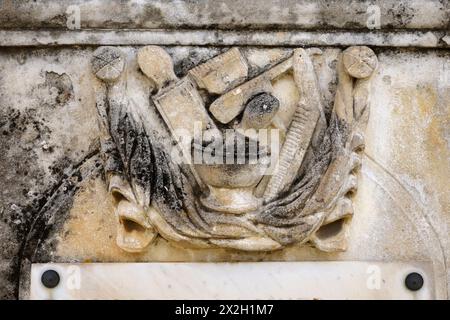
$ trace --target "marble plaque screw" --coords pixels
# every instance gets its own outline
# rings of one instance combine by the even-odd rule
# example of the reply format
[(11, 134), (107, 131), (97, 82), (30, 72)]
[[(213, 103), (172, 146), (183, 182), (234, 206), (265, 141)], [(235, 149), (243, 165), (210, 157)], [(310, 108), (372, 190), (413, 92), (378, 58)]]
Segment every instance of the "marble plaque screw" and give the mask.
[(50, 289), (54, 288), (58, 285), (60, 281), (60, 277), (58, 273), (54, 270), (46, 270), (42, 275), (41, 277), (41, 281), (44, 286)]
[(408, 274), (406, 278), (405, 279), (405, 284), (408, 289), (412, 291), (416, 291), (422, 288), (424, 283), (424, 279), (423, 278), (420, 274), (416, 272), (411, 272), (413, 273)]

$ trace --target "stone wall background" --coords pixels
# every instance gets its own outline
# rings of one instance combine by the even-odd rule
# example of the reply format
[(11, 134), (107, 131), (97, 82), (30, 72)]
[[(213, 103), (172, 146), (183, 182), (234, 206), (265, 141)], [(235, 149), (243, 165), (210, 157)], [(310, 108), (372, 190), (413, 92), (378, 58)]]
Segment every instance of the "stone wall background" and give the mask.
[[(158, 261), (238, 261), (333, 260), (426, 261), (431, 263), (438, 297), (447, 299), (450, 286), (450, 239), (450, 54), (448, 47), (449, 10), (447, 1), (379, 1), (383, 23), (380, 30), (369, 30), (366, 25), (368, 1), (350, 1), (347, 7), (335, 1), (288, 1), (281, 6), (281, 1), (248, 2), (245, 6), (236, 6), (234, 1), (224, 1), (225, 7), (212, 5), (210, 0), (199, 6), (188, 1), (123, 2), (89, 1), (50, 1), (22, 2), (0, 1), (0, 285), (0, 299), (26, 298), (29, 262)], [(121, 40), (121, 29), (151, 29), (165, 27), (168, 34), (158, 35), (162, 42), (170, 41), (170, 30), (195, 30), (202, 34), (198, 41), (205, 41), (204, 28), (236, 32), (243, 42), (242, 30), (250, 34), (252, 29), (286, 32), (298, 30), (306, 33), (345, 31), (356, 36), (342, 39), (351, 43), (363, 32), (368, 45), (374, 40), (369, 35), (389, 32), (380, 45), (372, 46), (379, 58), (379, 68), (372, 84), (371, 114), (366, 135), (366, 148), (355, 205), (348, 251), (341, 253), (326, 254), (310, 247), (294, 247), (272, 253), (247, 253), (220, 249), (199, 250), (175, 248), (161, 238), (144, 254), (123, 253), (115, 245), (115, 226), (109, 196), (106, 192), (98, 154), (97, 124), (94, 91), (97, 81), (90, 71), (89, 63), (93, 50), (104, 42)], [(228, 49), (228, 44), (212, 45), (167, 46), (175, 62), (175, 71), (180, 77), (192, 66)], [(333, 62), (338, 51), (346, 46), (318, 43), (327, 58), (322, 66), (321, 81), (326, 102), (331, 103), (336, 85)], [(139, 102), (145, 104), (149, 86), (138, 69), (135, 58), (139, 43), (120, 47), (128, 54), (130, 79), (129, 90)], [(65, 9), (74, 3), (82, 9), (81, 30), (67, 30)], [(408, 36), (419, 41), (414, 45), (395, 48), (388, 38), (392, 29), (408, 30)], [(264, 46), (243, 46), (242, 50), (255, 53), (269, 50), (290, 51), (292, 44), (285, 48), (271, 48), (270, 41), (263, 38)], [(106, 34), (88, 36), (83, 32), (97, 28), (117, 29), (112, 41)], [(31, 36), (41, 36), (40, 29), (45, 33), (45, 45), (37, 45)], [(83, 40), (73, 40), (73, 44), (63, 42), (79, 37), (81, 31)], [(134, 32), (129, 38), (139, 42)], [(112, 9), (107, 14), (101, 8)]]

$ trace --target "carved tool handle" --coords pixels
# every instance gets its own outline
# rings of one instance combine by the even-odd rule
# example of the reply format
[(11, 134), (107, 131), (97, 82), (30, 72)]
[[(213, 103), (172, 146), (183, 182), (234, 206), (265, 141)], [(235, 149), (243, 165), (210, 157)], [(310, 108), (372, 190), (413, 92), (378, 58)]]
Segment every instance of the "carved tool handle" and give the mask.
[(292, 68), (292, 59), (289, 58), (256, 77), (229, 91), (217, 99), (210, 105), (209, 109), (215, 119), (224, 124), (230, 123), (234, 119), (241, 113), (250, 99), (256, 95), (264, 92), (271, 93), (273, 89), (270, 81)]
[(185, 77), (181, 79), (177, 78), (173, 70), (173, 63), (171, 58), (165, 50), (157, 46), (146, 46), (138, 51), (137, 59), (140, 67), (144, 74), (152, 81), (155, 86), (157, 93), (152, 96), (153, 102), (158, 110), (181, 151), (182, 157), (180, 160), (188, 165), (192, 174), (200, 188), (206, 193), (207, 187), (201, 179), (194, 167), (191, 160), (191, 141), (195, 138), (196, 132), (195, 122), (200, 124), (199, 133), (204, 134), (206, 130), (211, 133), (218, 135), (219, 131), (205, 109), (204, 102), (197, 89), (190, 77)]
[(269, 201), (275, 198), (292, 184), (303, 161), (307, 149), (309, 145), (322, 109), (322, 105), (319, 88), (313, 65), (308, 53), (303, 49), (296, 49), (294, 53), (293, 59), (294, 79), (298, 88), (301, 98), (294, 115), (287, 134), (285, 142), (281, 150), (278, 162), (275, 166), (272, 178), (270, 180), (264, 194), (265, 201)]
[(178, 79), (174, 72), (173, 67), (172, 59), (165, 50), (158, 46), (145, 46), (138, 51), (137, 56), (137, 61), (139, 66), (142, 71), (152, 82), (157, 92), (159, 91), (164, 87), (178, 80)]

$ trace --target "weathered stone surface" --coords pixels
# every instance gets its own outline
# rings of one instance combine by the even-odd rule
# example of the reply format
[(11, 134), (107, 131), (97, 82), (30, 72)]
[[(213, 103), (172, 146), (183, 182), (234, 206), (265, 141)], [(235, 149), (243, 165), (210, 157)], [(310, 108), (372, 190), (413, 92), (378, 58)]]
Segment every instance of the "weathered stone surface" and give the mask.
[[(332, 29), (336, 28), (351, 29), (368, 29), (367, 19), (374, 11), (370, 8), (374, 5), (373, 1), (366, 0), (362, 1), (340, 0), (323, 1), (287, 0), (247, 0), (244, 6), (240, 0), (228, 0), (218, 4), (213, 0), (203, 1), (199, 3), (190, 1), (162, 0), (147, 2), (131, 2), (116, 0), (111, 1), (77, 0), (52, 1), (48, 0), (32, 3), (4, 0), (0, 10), (0, 21), (4, 28), (66, 28), (67, 10), (69, 6), (78, 6), (82, 17), (80, 25), (82, 29), (93, 28), (150, 28), (203, 28), (213, 26), (223, 29), (235, 28), (240, 29), (264, 28), (269, 29), (277, 28), (304, 29)], [(379, 6), (382, 29), (404, 28), (419, 29), (448, 29), (448, 5), (446, 1), (432, 0), (419, 0), (407, 1), (386, 0), (375, 3)]]
[[(223, 7), (188, 2), (112, 3), (105, 11), (103, 1), (76, 3), (81, 9), (81, 31), (66, 30), (66, 2), (43, 1), (32, 4), (4, 1), (0, 5), (0, 177), (0, 297), (5, 298), (28, 297), (30, 262), (91, 262), (187, 261), (204, 262), (321, 260), (368, 261), (424, 261), (431, 265), (435, 298), (449, 298), (450, 216), (450, 131), (450, 76), (448, 42), (448, 11), (443, 1), (381, 2), (381, 30), (368, 30), (366, 24), (368, 1), (346, 6), (333, 1), (327, 3), (287, 2), (284, 10), (269, 11), (267, 2), (249, 3), (235, 12), (232, 0), (224, 2), (232, 12), (223, 16)], [(299, 100), (309, 107), (321, 103), (320, 113), (300, 131), (306, 135), (308, 128), (328, 128), (337, 117), (331, 134), (318, 129), (305, 141), (301, 159), (287, 161), (302, 177), (322, 177), (316, 184), (300, 183), (281, 195), (281, 201), (267, 205), (261, 214), (248, 214), (249, 208), (260, 208), (270, 175), (254, 186), (259, 174), (244, 163), (221, 175), (225, 167), (202, 166), (207, 171), (196, 175), (197, 165), (179, 167), (171, 163), (172, 128), (189, 126), (194, 119), (205, 118), (203, 129), (258, 128), (280, 131), (280, 142), (287, 141)], [(238, 51), (248, 70), (241, 69), (229, 87), (223, 83), (209, 91), (189, 78), (190, 71), (201, 64), (227, 72), (227, 65), (207, 63), (229, 50)], [(250, 104), (253, 98), (266, 90), (279, 104), (273, 117), (255, 120), (251, 111), (261, 102)], [(292, 56), (302, 47), (311, 61), (307, 71), (296, 72)], [(302, 197), (312, 190), (319, 195), (306, 205)], [(176, 99), (178, 86), (183, 86), (182, 103)], [(159, 100), (163, 102), (169, 115), (163, 114)], [(320, 213), (306, 218), (298, 213)], [(286, 185), (294, 178), (289, 169)], [(203, 212), (215, 207), (220, 213)], [(186, 108), (200, 113), (182, 111)]]
[[(435, 278), (445, 284), (446, 271), (442, 264), (448, 260), (447, 231), (450, 221), (446, 214), (450, 205), (447, 191), (448, 146), (446, 142), (448, 122), (448, 85), (445, 81), (445, 63), (449, 58), (447, 53), (436, 51), (425, 52), (395, 51), (389, 50), (379, 53), (380, 67), (373, 80), (372, 95), (380, 97), (371, 104), (371, 114), (366, 135), (366, 155), (363, 160), (361, 180), (355, 203), (355, 214), (352, 220), (347, 251), (330, 256), (311, 249), (294, 247), (270, 254), (242, 253), (218, 249), (182, 249), (173, 247), (160, 238), (146, 252), (136, 256), (123, 252), (115, 245), (116, 221), (113, 215), (104, 214), (112, 210), (112, 198), (107, 194), (101, 177), (83, 182), (71, 209), (59, 209), (58, 219), (65, 219), (64, 211), (70, 218), (61, 230), (56, 224), (46, 243), (58, 242), (57, 250), (42, 246), (33, 261), (62, 261), (230, 261), (244, 261), (292, 259), (380, 259), (427, 260), (436, 261)], [(49, 189), (51, 195), (52, 185), (62, 179), (65, 171), (87, 154), (89, 145), (93, 145), (96, 138), (95, 108), (85, 107), (95, 104), (92, 84), (95, 80), (93, 75), (86, 78), (92, 53), (91, 49), (72, 51), (65, 49), (45, 51), (37, 50), (29, 52), (24, 49), (18, 52), (9, 50), (2, 52), (2, 104), (5, 111), (2, 117), (2, 135), (10, 138), (1, 140), (5, 151), (3, 161), (4, 183), (10, 187), (2, 192), (3, 215), (7, 222), (1, 222), (4, 239), (22, 238), (27, 225), (40, 207), (24, 209), (26, 205)], [(72, 81), (74, 96), (67, 101), (68, 106), (59, 106), (56, 98), (45, 97), (45, 72), (66, 73)], [(16, 259), (19, 246), (5, 240), (3, 244), (3, 279), (10, 278), (17, 268)], [(319, 78), (319, 85), (333, 91), (335, 75), (325, 71)], [(327, 64), (322, 65), (320, 61), (336, 61), (335, 51), (327, 51), (326, 56), (316, 60), (318, 69), (330, 70)], [(40, 131), (33, 136), (34, 128), (20, 125), (21, 121), (28, 121), (42, 113), (41, 123), (35, 128)], [(17, 155), (32, 159), (33, 165), (27, 165), (27, 175), (22, 178), (9, 168), (19, 168), (27, 160)], [(137, 101), (144, 105), (148, 103), (137, 85), (129, 88)], [(183, 48), (171, 51), (176, 69), (180, 66), (179, 56), (185, 57)], [(4, 295), (12, 297), (14, 293), (14, 283), (5, 281)], [(15, 86), (17, 74), (24, 74), (27, 82), (19, 89)], [(137, 84), (143, 77), (136, 73), (128, 80)], [(125, 55), (131, 57), (137, 53), (132, 48), (124, 48)], [(41, 146), (44, 139), (52, 150), (49, 154)], [(61, 116), (68, 117), (63, 127), (58, 124)], [(43, 126), (50, 126), (52, 134), (47, 137)], [(403, 74), (415, 73), (417, 77), (405, 79)], [(402, 207), (405, 203), (412, 204), (409, 210)], [(71, 59), (56, 59), (69, 54)], [(71, 131), (67, 131), (67, 123), (72, 123)], [(29, 148), (32, 152), (27, 154), (22, 148)], [(47, 162), (50, 167), (36, 166)], [(129, 65), (137, 67), (136, 62), (130, 61)], [(444, 249), (440, 251), (440, 242)]]

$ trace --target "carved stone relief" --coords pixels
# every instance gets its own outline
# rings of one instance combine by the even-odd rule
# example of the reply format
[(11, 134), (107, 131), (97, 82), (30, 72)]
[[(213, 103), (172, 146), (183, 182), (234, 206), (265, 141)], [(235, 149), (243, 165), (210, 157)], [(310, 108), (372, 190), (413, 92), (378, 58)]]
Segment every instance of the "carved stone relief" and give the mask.
[[(148, 119), (147, 112), (127, 92), (127, 73), (136, 71), (127, 69), (126, 60), (119, 47), (100, 47), (92, 54), (92, 71), (100, 81), (96, 91), (96, 104), (100, 126), (102, 155), (109, 191), (114, 197), (115, 214), (117, 218), (117, 246), (129, 252), (142, 252), (158, 235), (182, 247), (221, 247), (252, 251), (272, 251), (295, 243), (312, 245), (323, 251), (341, 251), (346, 249), (346, 234), (353, 213), (352, 197), (357, 188), (356, 174), (361, 162), (361, 152), (364, 147), (364, 131), (369, 115), (369, 94), (371, 76), (377, 67), (377, 57), (370, 48), (363, 46), (350, 47), (340, 53), (337, 66), (338, 82), (333, 109), (326, 113), (313, 59), (322, 53), (318, 48), (294, 49), (292, 55), (280, 57), (276, 63), (256, 74), (249, 74), (248, 61), (238, 48), (232, 48), (194, 67), (181, 79), (175, 75), (170, 55), (160, 46), (145, 46), (138, 51), (136, 58), (141, 71), (152, 85), (153, 91), (149, 93), (150, 108), (156, 108), (165, 129), (161, 130)], [(172, 143), (163, 143), (163, 136), (171, 136)]]
[[(89, 276), (96, 284), (95, 298), (106, 292), (115, 299), (131, 292), (123, 289), (116, 295), (114, 282), (109, 290), (100, 279), (126, 282), (132, 293), (146, 292), (156, 297), (174, 298), (188, 289), (189, 298), (226, 293), (240, 299), (264, 286), (260, 297), (276, 297), (271, 288), (278, 288), (285, 298), (325, 298), (338, 287), (340, 297), (396, 297), (448, 299), (450, 292), (450, 187), (450, 39), (448, 24), (448, 1), (329, 1), (263, 0), (185, 1), (175, 0), (133, 1), (116, 0), (0, 1), (0, 299), (29, 298), (33, 282), (44, 294), (39, 298), (58, 298), (61, 287), (49, 291), (40, 280), (44, 269), (69, 270), (73, 262), (81, 266), (84, 289), (73, 294), (85, 297)], [(375, 264), (384, 275), (380, 290), (353, 290), (366, 284), (367, 271)], [(410, 273), (423, 275), (423, 289), (410, 292), (404, 283)], [(138, 271), (155, 272), (151, 278), (138, 276)], [(205, 277), (215, 280), (204, 286)]]

